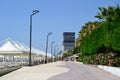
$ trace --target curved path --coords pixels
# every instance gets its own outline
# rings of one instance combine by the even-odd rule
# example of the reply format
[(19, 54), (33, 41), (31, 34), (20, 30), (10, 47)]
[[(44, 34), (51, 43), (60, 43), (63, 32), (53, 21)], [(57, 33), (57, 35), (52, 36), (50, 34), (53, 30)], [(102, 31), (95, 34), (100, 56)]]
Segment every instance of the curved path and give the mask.
[(59, 75), (53, 77), (48, 79), (49, 80), (120, 80), (120, 77), (119, 77), (108, 72), (102, 70), (98, 68), (91, 66), (78, 63), (72, 62), (66, 62), (65, 66), (64, 64), (63, 66), (70, 69), (70, 71)]
[(0, 80), (46, 80), (51, 77), (64, 73), (69, 71), (70, 70), (64, 67), (58, 67), (66, 64), (63, 62), (55, 62), (53, 63), (43, 64), (41, 65), (29, 67), (24, 67), (15, 71), (12, 72), (1, 77), (0, 76)]
[(120, 80), (120, 77), (118, 77), (112, 74), (107, 72), (95, 67), (87, 65), (81, 64), (77, 62), (53, 62), (55, 63), (44, 64), (36, 66), (28, 67), (24, 67), (15, 71), (12, 72), (1, 77), (0, 76), (0, 80)]

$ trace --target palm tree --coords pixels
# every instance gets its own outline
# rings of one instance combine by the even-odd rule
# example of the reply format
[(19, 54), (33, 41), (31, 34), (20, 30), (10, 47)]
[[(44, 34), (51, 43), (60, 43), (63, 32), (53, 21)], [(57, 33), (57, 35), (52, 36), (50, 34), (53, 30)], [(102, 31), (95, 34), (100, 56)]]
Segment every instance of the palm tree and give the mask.
[(98, 14), (94, 17), (96, 18), (100, 19), (98, 20), (107, 21), (112, 21), (114, 17), (113, 17), (115, 14), (115, 7), (111, 6), (107, 7), (109, 8), (101, 7), (97, 8), (101, 11), (96, 13)]
[(103, 7), (101, 7), (97, 8), (101, 11), (96, 13), (98, 14), (94, 17), (97, 18), (100, 20), (104, 21), (106, 19), (107, 13), (107, 9)]

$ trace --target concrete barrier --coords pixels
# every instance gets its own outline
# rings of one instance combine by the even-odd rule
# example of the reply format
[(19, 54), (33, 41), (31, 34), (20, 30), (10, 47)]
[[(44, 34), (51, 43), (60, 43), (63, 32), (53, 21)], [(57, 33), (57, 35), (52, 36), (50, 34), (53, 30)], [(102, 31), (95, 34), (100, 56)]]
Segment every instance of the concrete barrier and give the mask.
[(97, 67), (109, 72), (116, 75), (120, 77), (120, 67), (114, 67), (108, 66), (98, 65)]

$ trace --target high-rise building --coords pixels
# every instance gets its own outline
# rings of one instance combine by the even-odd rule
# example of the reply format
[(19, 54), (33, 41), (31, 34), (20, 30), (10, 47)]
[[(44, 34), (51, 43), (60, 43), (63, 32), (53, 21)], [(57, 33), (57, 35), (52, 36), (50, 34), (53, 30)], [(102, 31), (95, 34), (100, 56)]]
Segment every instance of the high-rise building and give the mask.
[(69, 50), (73, 50), (75, 42), (75, 32), (64, 32), (63, 35), (63, 46), (62, 47), (63, 53), (65, 53)]

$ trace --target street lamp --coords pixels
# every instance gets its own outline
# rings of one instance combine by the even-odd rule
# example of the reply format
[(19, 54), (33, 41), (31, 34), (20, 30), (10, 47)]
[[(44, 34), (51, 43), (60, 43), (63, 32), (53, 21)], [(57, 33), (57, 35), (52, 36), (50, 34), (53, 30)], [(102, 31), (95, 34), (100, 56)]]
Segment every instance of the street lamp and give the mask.
[(32, 39), (32, 16), (39, 12), (39, 10), (33, 10), (33, 12), (30, 16), (30, 42), (29, 46), (30, 46), (29, 59), (29, 66), (32, 66), (31, 61), (31, 51)]
[(54, 48), (54, 63), (56, 59), (56, 51), (57, 45), (55, 45)]
[(57, 48), (57, 62), (59, 59), (59, 48)]
[(53, 45), (55, 42), (56, 41), (52, 41), (51, 46), (51, 62), (53, 62), (53, 57), (52, 59), (53, 55)]
[(47, 56), (48, 44), (48, 39), (49, 35), (50, 35), (53, 33), (49, 32), (47, 36), (46, 45), (46, 54), (45, 63), (47, 63)]

